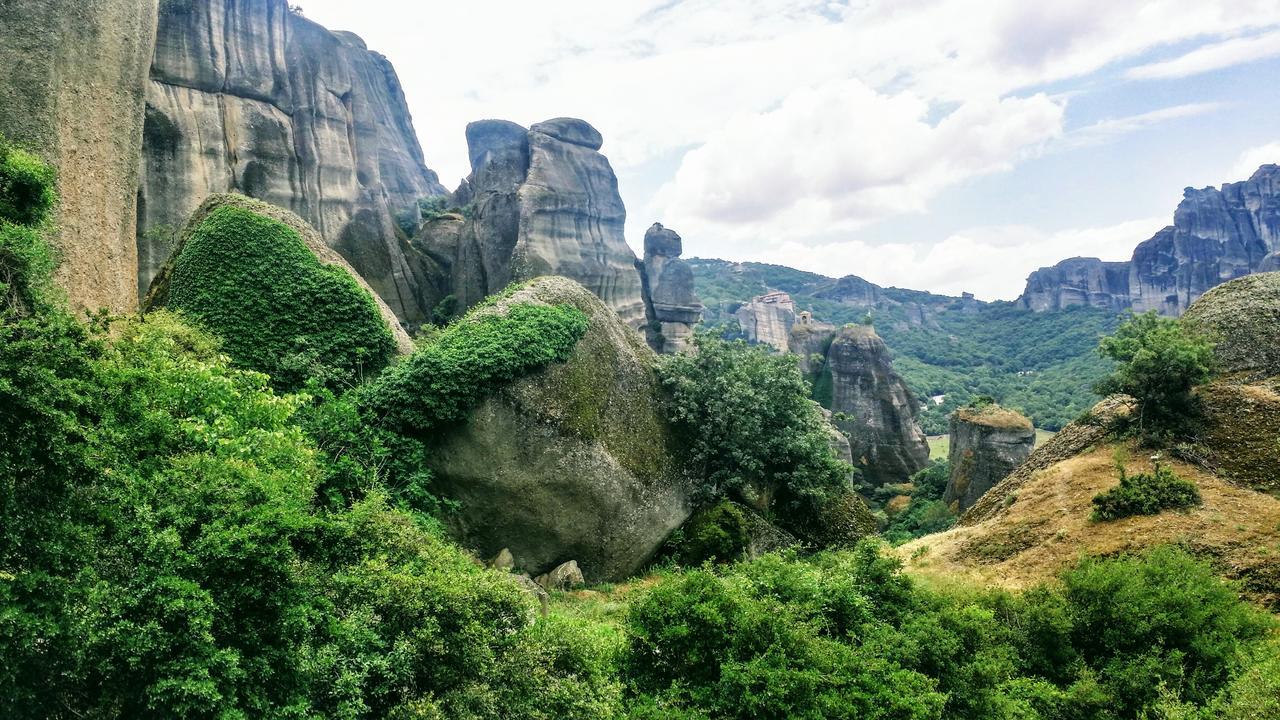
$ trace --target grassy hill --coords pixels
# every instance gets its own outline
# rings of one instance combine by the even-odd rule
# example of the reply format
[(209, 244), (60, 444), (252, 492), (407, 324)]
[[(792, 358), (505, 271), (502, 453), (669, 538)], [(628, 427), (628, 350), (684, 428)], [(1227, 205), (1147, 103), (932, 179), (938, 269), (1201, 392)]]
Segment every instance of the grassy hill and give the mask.
[(877, 331), (894, 353), (894, 366), (920, 398), (946, 396), (940, 405), (929, 403), (921, 421), (927, 434), (945, 434), (947, 415), (980, 395), (989, 395), (1003, 405), (1025, 413), (1041, 428), (1057, 431), (1097, 401), (1091, 387), (1111, 366), (1094, 351), (1100, 337), (1113, 331), (1121, 319), (1113, 313), (1094, 308), (1072, 308), (1061, 312), (1034, 313), (1007, 302), (990, 303), (899, 288), (881, 288), (853, 276), (837, 279), (782, 266), (692, 258), (697, 290), (707, 309), (703, 320), (709, 325), (730, 324), (739, 305), (768, 290), (781, 290), (791, 294), (799, 309), (811, 310), (817, 319), (837, 324), (860, 321), (870, 312)]

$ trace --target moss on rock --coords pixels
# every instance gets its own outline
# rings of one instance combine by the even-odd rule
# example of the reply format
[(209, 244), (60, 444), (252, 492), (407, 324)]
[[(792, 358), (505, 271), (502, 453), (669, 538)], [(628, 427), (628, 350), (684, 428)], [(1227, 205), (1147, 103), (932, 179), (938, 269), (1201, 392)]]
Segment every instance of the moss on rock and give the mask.
[(410, 345), (391, 313), (336, 254), (329, 250), (306, 223), (287, 211), (238, 195), (215, 195), (195, 212), (181, 235), (171, 258), (152, 284), (144, 308), (167, 307), (182, 312), (222, 338), (225, 350), (238, 365), (268, 373), (278, 389), (293, 390), (315, 375), (335, 386), (346, 385), (386, 368), (398, 349)]
[(1189, 328), (1202, 334), (1214, 342), (1220, 371), (1226, 373), (1241, 373), (1253, 379), (1280, 374), (1280, 271), (1246, 276), (1218, 286), (1210, 290), (1192, 304), (1183, 317), (1183, 321)]

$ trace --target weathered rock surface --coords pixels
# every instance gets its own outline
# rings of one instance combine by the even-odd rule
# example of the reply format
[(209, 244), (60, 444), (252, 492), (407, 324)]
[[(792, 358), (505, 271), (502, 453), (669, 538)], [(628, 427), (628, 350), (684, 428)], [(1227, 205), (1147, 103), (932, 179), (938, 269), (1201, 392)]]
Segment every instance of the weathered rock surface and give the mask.
[(1087, 306), (1098, 307), (1119, 312), (1130, 306), (1129, 279), (1130, 264), (1126, 262), (1104, 262), (1097, 258), (1076, 257), (1061, 262), (1053, 266), (1039, 269), (1028, 277), (1026, 289), (1018, 302), (1022, 307), (1037, 311), (1052, 311), (1074, 306)]
[[(1273, 269), (1277, 261), (1271, 258), (1280, 251), (1280, 165), (1262, 165), (1249, 180), (1201, 189), (1187, 188), (1174, 216), (1174, 223), (1137, 246), (1129, 263), (1103, 263), (1095, 259), (1077, 258), (1033, 273), (1019, 303), (1034, 310), (1052, 310), (1075, 304), (1088, 304), (1115, 309), (1131, 308), (1137, 312), (1154, 311), (1173, 316), (1181, 315), (1201, 295), (1217, 285), (1249, 274)], [(1127, 282), (1119, 277), (1127, 264)]]
[(1018, 413), (995, 405), (976, 408), (962, 408), (953, 413), (950, 419), (950, 441), (949, 460), (951, 471), (949, 481), (942, 500), (962, 513), (977, 502), (982, 496), (1024, 462), (1034, 449), (1035, 431), (1030, 420)]
[(570, 560), (556, 567), (549, 572), (536, 578), (535, 582), (546, 591), (559, 590), (566, 590), (586, 584), (583, 575), (576, 561)]
[(852, 419), (838, 421), (841, 429), (848, 433), (855, 466), (862, 469), (865, 479), (875, 485), (904, 481), (927, 465), (929, 456), (927, 441), (917, 421), (919, 409), (916, 399), (892, 367), (888, 351), (883, 341), (870, 326), (850, 325), (842, 329), (830, 346), (827, 363), (832, 379), (832, 402), (829, 409)]
[(137, 309), (138, 293), (133, 279), (137, 265), (134, 204), (141, 148), (145, 80), (154, 47), (157, 0), (5, 0), (0, 12), (0, 132), (15, 143), (36, 151), (58, 168), (57, 243), (63, 256), (56, 278), (75, 307), (94, 309), (104, 307), (121, 314)]
[(796, 314), (794, 302), (788, 293), (778, 291), (755, 297), (737, 310), (736, 316), (743, 332), (749, 341), (770, 345), (780, 352), (790, 352), (789, 340), (792, 328), (796, 321)]
[(642, 274), (647, 320), (646, 337), (650, 345), (656, 352), (670, 354), (681, 352), (688, 346), (696, 324), (700, 321), (703, 309), (695, 290), (692, 270), (686, 262), (680, 258), (683, 249), (681, 236), (655, 222), (646, 233), (644, 241), (644, 259), (639, 268)]
[(423, 307), (421, 282), (406, 255), (406, 239), (397, 221), (417, 223), (419, 198), (446, 192), (426, 166), (395, 71), (385, 57), (371, 51), (353, 34), (330, 31), (290, 10), (285, 0), (209, 0), (191, 3), (167, 3), (161, 13), (147, 99), (141, 184), (137, 188), (137, 289), (142, 294), (168, 256), (170, 239), (186, 218), (209, 194), (234, 190), (293, 211), (312, 224), (327, 243), (351, 263), (401, 319), (414, 324), (425, 320), (432, 307)]
[(1276, 272), (1280, 271), (1280, 252), (1269, 254), (1260, 264), (1256, 271), (1260, 273), (1271, 272)]
[(483, 558), (509, 547), (518, 570), (541, 574), (571, 558), (577, 561), (587, 582), (617, 579), (637, 571), (691, 514), (691, 485), (678, 460), (675, 439), (661, 407), (661, 393), (655, 370), (657, 355), (599, 297), (569, 279), (554, 277), (539, 279), (480, 312), (502, 313), (515, 303), (569, 304), (589, 314), (590, 327), (568, 360), (513, 383), (475, 409), (468, 421), (440, 436), (428, 459), (439, 494), (462, 502), (452, 529)]
[(175, 259), (180, 255), (187, 238), (213, 211), (223, 207), (240, 208), (282, 223), (296, 232), (318, 260), (324, 265), (338, 266), (350, 274), (363, 289), (369, 292), (394, 340), (399, 354), (406, 355), (413, 351), (413, 342), (391, 309), (347, 261), (327, 245), (314, 228), (295, 214), (280, 207), (239, 194), (226, 193), (210, 196), (194, 211), (182, 230), (178, 232), (171, 256), (158, 271), (142, 303), (143, 311), (165, 307), (168, 303), (170, 284)]
[(1221, 373), (1242, 373), (1255, 379), (1280, 374), (1280, 271), (1247, 276), (1215, 287), (1194, 302), (1183, 318), (1190, 328), (1206, 335), (1215, 343), (1214, 350)]
[(466, 135), (473, 172), (450, 197), (453, 205), (468, 210), (457, 225), (426, 224), (413, 244), (425, 257), (418, 267), (428, 287), (424, 305), (432, 305), (453, 294), (462, 307), (469, 307), (515, 280), (554, 275), (571, 278), (595, 293), (627, 323), (638, 330), (645, 321), (641, 273), (622, 233), (626, 215), (611, 165), (599, 151), (603, 141), (598, 131), (583, 120), (558, 118), (525, 128), (503, 120), (484, 120), (469, 124)]

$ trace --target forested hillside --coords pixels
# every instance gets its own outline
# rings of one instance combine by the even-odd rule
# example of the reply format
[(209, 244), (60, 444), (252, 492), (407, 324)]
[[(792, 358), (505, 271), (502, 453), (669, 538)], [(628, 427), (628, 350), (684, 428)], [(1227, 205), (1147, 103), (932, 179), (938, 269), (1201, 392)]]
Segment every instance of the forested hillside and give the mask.
[[(1110, 364), (1095, 352), (1099, 338), (1115, 330), (1121, 316), (1101, 309), (1077, 307), (1055, 312), (1035, 313), (1006, 302), (989, 303), (898, 288), (880, 288), (859, 280), (857, 284), (778, 265), (692, 259), (698, 293), (707, 308), (703, 320), (708, 325), (732, 324), (737, 306), (772, 289), (790, 293), (798, 310), (812, 310), (816, 319), (838, 325), (870, 319), (894, 355), (894, 366), (921, 400), (944, 395), (942, 405), (929, 401), (921, 422), (926, 434), (944, 434), (949, 413), (983, 394), (1028, 415), (1038, 427), (1057, 431), (1097, 401), (1091, 386), (1107, 372)], [(859, 293), (848, 292), (853, 284)]]

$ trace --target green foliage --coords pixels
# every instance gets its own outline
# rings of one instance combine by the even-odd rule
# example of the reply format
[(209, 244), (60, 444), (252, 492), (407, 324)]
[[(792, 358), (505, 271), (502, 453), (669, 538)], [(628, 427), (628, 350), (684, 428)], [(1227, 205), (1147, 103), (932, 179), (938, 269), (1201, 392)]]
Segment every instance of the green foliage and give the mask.
[(500, 386), (550, 364), (566, 360), (588, 328), (588, 317), (581, 311), (568, 305), (548, 306), (523, 303), (510, 306), (504, 313), (487, 312), (484, 305), (465, 320), (449, 326), (412, 354), (360, 390), (359, 404), (365, 416), (399, 433), (423, 438), (442, 425), (462, 420), (471, 409)]
[(223, 339), (224, 349), (240, 367), (267, 373), (276, 389), (297, 390), (315, 376), (332, 388), (347, 386), (386, 367), (395, 354), (395, 342), (372, 297), (341, 267), (321, 264), (295, 230), (278, 221), (238, 207), (216, 207), (190, 235), (173, 263), (168, 306), (184, 313)]
[(1201, 497), (1198, 489), (1194, 483), (1178, 477), (1170, 467), (1156, 464), (1153, 472), (1128, 475), (1121, 466), (1119, 485), (1095, 496), (1092, 501), (1094, 508), (1091, 518), (1097, 521), (1113, 520), (1136, 515), (1155, 515), (1166, 509), (1186, 509), (1201, 504)]
[(749, 530), (749, 520), (744, 509), (737, 504), (729, 501), (723, 501), (710, 508), (697, 513), (667, 541), (673, 548), (673, 556), (679, 563), (689, 566), (697, 566), (712, 560), (733, 561), (743, 557), (750, 543)]
[(687, 462), (702, 481), (701, 496), (710, 500), (759, 488), (778, 489), (782, 515), (801, 515), (825, 505), (845, 488), (851, 467), (837, 459), (830, 447), (830, 430), (817, 405), (808, 399), (809, 389), (793, 358), (771, 354), (740, 341), (730, 342), (702, 334), (694, 338), (695, 352), (664, 357), (659, 373), (670, 396), (668, 415), (688, 441)]
[(1199, 405), (1192, 391), (1194, 387), (1210, 378), (1214, 361), (1212, 344), (1186, 331), (1180, 320), (1160, 317), (1154, 311), (1131, 317), (1111, 336), (1103, 339), (1099, 346), (1099, 353), (1117, 362), (1115, 370), (1098, 384), (1098, 393), (1105, 394), (1122, 393), (1134, 397), (1139, 405), (1135, 418), (1138, 432), (1146, 439), (1161, 442), (1179, 438), (1193, 430), (1200, 415)]
[(638, 717), (661, 717), (658, 707), (677, 717), (856, 717), (1081, 720), (1137, 720), (1172, 704), (1199, 713), (1211, 707), (1238, 707), (1275, 687), (1264, 674), (1243, 671), (1249, 653), (1274, 665), (1274, 645), (1257, 645), (1275, 622), (1237, 599), (1233, 587), (1218, 580), (1207, 566), (1179, 550), (1163, 549), (1142, 557), (1084, 561), (1063, 575), (1062, 583), (1042, 586), (1018, 595), (997, 591), (929, 590), (915, 586), (869, 543), (849, 552), (827, 553), (803, 561), (771, 555), (739, 565), (669, 575), (629, 608), (626, 618), (628, 645), (623, 664)]
[(442, 326), (446, 325), (453, 321), (457, 315), (459, 303), (455, 295), (450, 294), (441, 300), (432, 310), (432, 321), (435, 325)]
[(53, 167), (26, 151), (0, 141), (0, 221), (25, 226), (37, 226), (46, 219), (56, 200), (55, 189), (56, 174)]
[(929, 466), (912, 476), (913, 489), (910, 493), (911, 500), (907, 508), (894, 515), (882, 532), (883, 537), (892, 544), (899, 545), (919, 537), (948, 529), (955, 524), (957, 517), (942, 500), (950, 475), (950, 464), (944, 460), (933, 460)]

